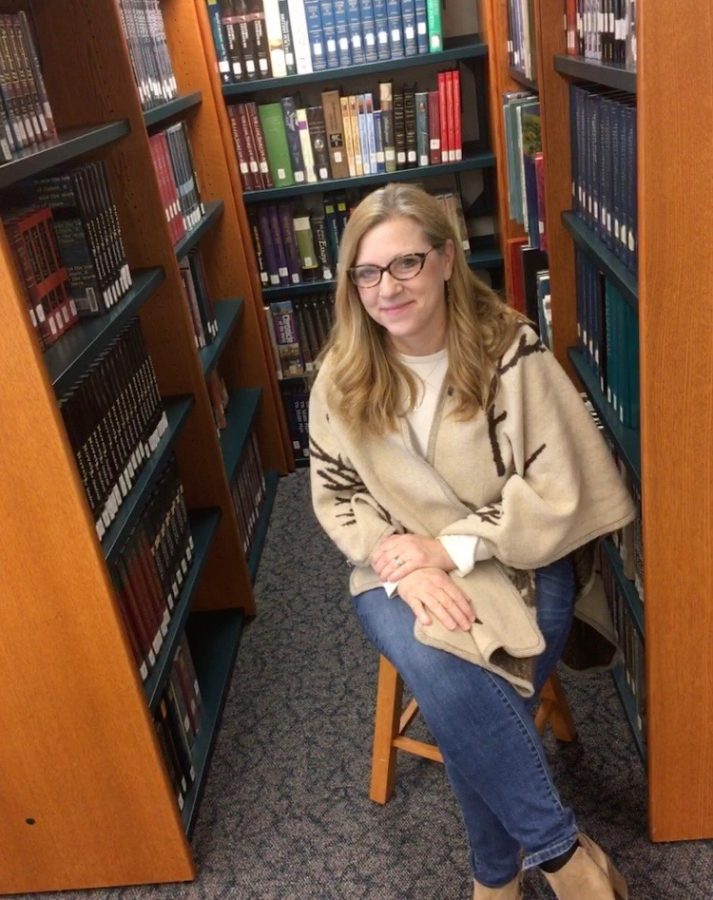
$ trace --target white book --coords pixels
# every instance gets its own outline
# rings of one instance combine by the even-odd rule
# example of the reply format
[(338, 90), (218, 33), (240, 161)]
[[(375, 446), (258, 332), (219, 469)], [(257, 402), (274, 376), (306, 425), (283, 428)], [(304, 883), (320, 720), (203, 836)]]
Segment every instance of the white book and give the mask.
[(303, 0), (288, 0), (288, 6), (297, 74), (309, 74), (313, 71), (306, 17)]
[(313, 152), (309, 130), (306, 108), (298, 108), (296, 112), (296, 119), (306, 177), (307, 183), (316, 183), (318, 180), (316, 172)]
[(270, 57), (273, 78), (286, 77), (287, 73), (286, 60), (283, 42), (278, 0), (262, 0), (265, 19), (265, 27)]

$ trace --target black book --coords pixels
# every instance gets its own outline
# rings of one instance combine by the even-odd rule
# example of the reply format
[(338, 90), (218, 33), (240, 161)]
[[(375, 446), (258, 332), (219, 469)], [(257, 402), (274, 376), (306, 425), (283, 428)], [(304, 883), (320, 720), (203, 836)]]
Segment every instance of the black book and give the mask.
[(331, 176), (330, 158), (324, 114), (321, 106), (311, 106), (306, 109), (311, 144), (313, 152), (315, 172), (319, 180), (329, 180)]

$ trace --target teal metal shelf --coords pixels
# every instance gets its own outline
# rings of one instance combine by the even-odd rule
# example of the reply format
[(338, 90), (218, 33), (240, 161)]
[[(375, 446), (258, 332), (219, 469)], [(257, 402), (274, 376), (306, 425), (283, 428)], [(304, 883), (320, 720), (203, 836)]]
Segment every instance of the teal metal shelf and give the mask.
[(200, 350), (199, 354), (203, 371), (206, 378), (212, 372), (220, 357), (230, 336), (240, 320), (244, 307), (243, 299), (235, 299), (233, 300), (223, 300), (216, 302), (215, 307), (216, 318), (218, 325), (218, 333), (212, 344)]
[(582, 352), (576, 348), (569, 348), (567, 352), (570, 359), (584, 385), (586, 392), (611, 440), (617, 448), (636, 484), (640, 488), (641, 472), (640, 435), (638, 429), (624, 427), (619, 421), (610, 405), (607, 401), (599, 385), (598, 377), (592, 368), (587, 362)]
[(232, 482), (241, 455), (257, 412), (261, 394), (261, 388), (250, 388), (230, 392), (228, 405), (226, 411), (227, 427), (221, 431), (220, 441), (223, 458), (228, 481)]
[(144, 119), (147, 129), (154, 129), (172, 119), (199, 106), (202, 102), (202, 93), (199, 91), (183, 95), (149, 109), (144, 112)]
[(338, 179), (332, 179), (306, 184), (298, 184), (254, 191), (244, 191), (243, 196), (244, 203), (249, 204), (302, 195), (307, 193), (328, 192), (382, 184), (397, 181), (412, 181), (447, 174), (453, 174), (466, 171), (490, 168), (497, 164), (493, 152), (477, 152), (471, 148), (464, 147), (464, 155), (461, 161), (398, 170), (393, 172)]
[(587, 81), (632, 93), (636, 93), (637, 78), (636, 71), (620, 66), (563, 54), (554, 55), (554, 66), (556, 71), (571, 78)]
[(644, 623), (644, 607), (634, 584), (624, 573), (622, 561), (618, 551), (610, 538), (606, 538), (602, 541), (602, 545), (611, 565), (616, 580), (621, 590), (634, 623), (643, 640), (645, 636)]
[(93, 318), (82, 319), (44, 353), (44, 357), (50, 379), (58, 397), (63, 395), (117, 335), (128, 321), (135, 315), (163, 281), (165, 277), (162, 267), (132, 272), (132, 287), (107, 314)]
[(216, 508), (201, 510), (192, 510), (189, 514), (189, 526), (193, 541), (193, 554), (192, 563), (172, 613), (167, 633), (154, 667), (143, 686), (150, 710), (155, 711), (168, 680), (176, 650), (184, 631), (191, 608), (191, 604), (221, 517), (221, 510)]
[(644, 736), (639, 725), (639, 715), (636, 700), (627, 682), (623, 666), (621, 665), (613, 669), (611, 674), (637, 749), (644, 765), (646, 765), (647, 754)]
[(193, 613), (189, 619), (186, 628), (202, 699), (202, 710), (199, 733), (192, 750), (195, 780), (186, 798), (182, 812), (182, 819), (186, 833), (190, 836), (193, 830), (225, 704), (232, 676), (245, 621), (244, 613), (239, 608), (221, 611)]
[(445, 39), (443, 51), (357, 65), (324, 70), (307, 74), (242, 82), (223, 86), (223, 93), (227, 98), (271, 91), (298, 90), (308, 84), (330, 82), (339, 85), (346, 79), (369, 75), (381, 78), (385, 73), (408, 69), (420, 66), (432, 66), (486, 57), (488, 52), (487, 45), (480, 40), (478, 35), (470, 34)]
[(247, 562), (251, 580), (253, 584), (256, 578), (260, 560), (266, 537), (270, 518), (277, 491), (278, 479), (278, 473), (271, 470), (265, 473), (266, 492), (262, 505), (253, 541), (253, 546), (249, 553)]
[(562, 222), (576, 243), (620, 290), (625, 298), (634, 309), (638, 311), (638, 287), (637, 278), (575, 213), (566, 211), (561, 214)]
[(168, 420), (168, 428), (160, 440), (151, 458), (146, 462), (133, 487), (124, 500), (115, 518), (102, 539), (101, 545), (106, 560), (111, 561), (120, 550), (129, 530), (137, 521), (151, 488), (156, 481), (173, 448), (175, 443), (193, 405), (195, 399), (191, 395), (163, 400)]
[(220, 200), (208, 202), (204, 204), (205, 211), (204, 215), (197, 225), (185, 234), (175, 246), (175, 252), (176, 256), (179, 260), (186, 256), (197, 244), (204, 235), (218, 220), (223, 213), (224, 209), (224, 202)]
[(58, 137), (27, 148), (19, 152), (13, 160), (0, 165), (0, 190), (21, 180), (40, 173), (59, 165), (71, 162), (83, 155), (108, 145), (128, 135), (130, 129), (128, 121), (123, 120), (99, 125), (78, 127), (62, 130)]

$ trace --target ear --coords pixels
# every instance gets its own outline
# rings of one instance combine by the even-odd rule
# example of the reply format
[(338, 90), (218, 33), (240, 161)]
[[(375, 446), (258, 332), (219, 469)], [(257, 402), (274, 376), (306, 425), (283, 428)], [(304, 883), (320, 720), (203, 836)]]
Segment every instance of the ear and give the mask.
[(441, 254), (444, 270), (444, 281), (448, 281), (451, 277), (453, 270), (455, 254), (455, 248), (452, 239), (447, 239), (442, 249)]

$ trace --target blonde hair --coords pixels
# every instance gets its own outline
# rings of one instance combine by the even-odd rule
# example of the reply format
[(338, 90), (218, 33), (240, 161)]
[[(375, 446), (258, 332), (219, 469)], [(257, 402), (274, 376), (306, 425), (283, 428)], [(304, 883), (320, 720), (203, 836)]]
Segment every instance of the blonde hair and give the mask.
[(497, 360), (512, 342), (521, 323), (527, 320), (507, 305), (469, 269), (458, 232), (441, 202), (416, 185), (393, 183), (365, 197), (351, 215), (345, 228), (340, 246), (335, 304), (335, 323), (322, 356), (330, 355), (329, 403), (356, 429), (383, 435), (394, 429), (397, 417), (414, 407), (419, 393), (415, 376), (398, 358), (387, 339), (387, 332), (368, 315), (346, 270), (354, 265), (362, 238), (375, 226), (394, 218), (407, 217), (419, 223), (430, 246), (442, 251), (448, 240), (452, 241), (455, 251), (452, 275), (446, 286), (448, 371), (447, 383), (456, 393), (458, 418), (469, 419), (486, 407)]

